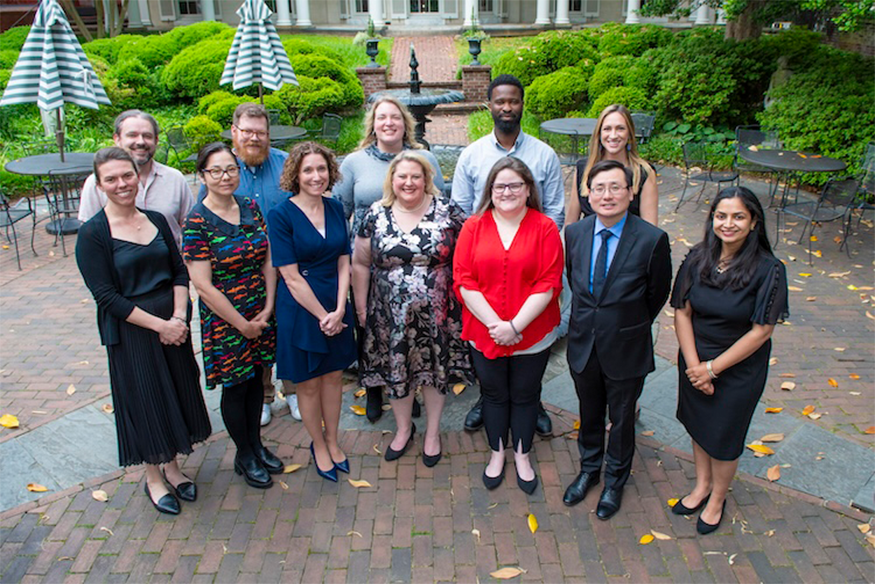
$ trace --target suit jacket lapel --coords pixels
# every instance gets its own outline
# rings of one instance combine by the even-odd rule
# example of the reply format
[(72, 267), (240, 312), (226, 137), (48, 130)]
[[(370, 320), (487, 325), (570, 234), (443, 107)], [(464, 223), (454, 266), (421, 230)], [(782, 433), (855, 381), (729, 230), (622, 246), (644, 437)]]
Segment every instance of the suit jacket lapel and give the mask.
[(637, 230), (636, 219), (633, 215), (627, 214), (626, 222), (619, 241), (617, 249), (611, 262), (601, 296), (599, 300), (605, 296), (615, 278), (617, 273), (628, 257), (635, 239), (635, 231)]
[(590, 290), (590, 273), (591, 269), (593, 238), (595, 223), (594, 221), (588, 221), (582, 232), (580, 246), (582, 256), (581, 256), (582, 278), (584, 285), (583, 293), (592, 297)]

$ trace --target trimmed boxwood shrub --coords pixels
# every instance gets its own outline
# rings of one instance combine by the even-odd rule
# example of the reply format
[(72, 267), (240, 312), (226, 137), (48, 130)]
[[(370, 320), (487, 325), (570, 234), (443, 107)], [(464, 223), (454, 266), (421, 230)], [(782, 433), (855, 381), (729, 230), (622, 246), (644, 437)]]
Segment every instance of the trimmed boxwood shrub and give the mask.
[(343, 57), (337, 52), (327, 47), (318, 45), (299, 39), (293, 37), (282, 40), (282, 44), (287, 54), (290, 58), (296, 55), (306, 55), (315, 54), (327, 57), (335, 61), (342, 63), (344, 62)]
[(330, 78), (326, 77), (315, 79), (299, 74), (298, 79), (300, 86), (295, 86), (286, 84), (272, 94), (279, 99), (296, 124), (305, 119), (321, 116), (324, 112), (333, 112), (343, 107), (345, 97), (343, 86)]
[(13, 50), (20, 53), (26, 38), (30, 30), (30, 26), (20, 26), (9, 29), (0, 35), (0, 51), (5, 50)]
[(224, 129), (231, 126), (233, 119), (233, 114), (237, 106), (252, 99), (248, 97), (244, 96), (229, 95), (229, 96), (213, 103), (206, 110), (206, 116), (210, 119), (216, 122)]
[(218, 123), (206, 116), (198, 115), (189, 120), (184, 126), (184, 132), (191, 142), (194, 151), (200, 150), (203, 146), (221, 139), (221, 134), (223, 127)]
[(165, 66), (178, 51), (173, 40), (166, 35), (149, 35), (151, 36), (135, 37), (127, 41), (118, 52), (118, 63), (138, 58), (147, 68), (152, 69)]
[(493, 69), (493, 76), (508, 74), (517, 76), (524, 86), (529, 86), (535, 78), (557, 71), (563, 67), (572, 66), (584, 59), (589, 59), (593, 64), (599, 61), (599, 55), (593, 44), (593, 36), (578, 32), (564, 31), (550, 31), (538, 35), (529, 46), (520, 48), (515, 51), (507, 53), (500, 58)]
[(199, 115), (207, 115), (207, 112), (210, 107), (215, 104), (226, 99), (236, 97), (235, 95), (225, 90), (218, 90), (201, 97), (198, 101), (197, 110)]
[(226, 59), (232, 43), (232, 39), (220, 40), (209, 39), (197, 43), (183, 50), (173, 58), (163, 71), (161, 79), (166, 88), (178, 97), (191, 98), (198, 98), (218, 89), (219, 83)]
[(672, 33), (664, 27), (650, 24), (640, 25), (629, 25), (612, 22), (601, 25), (602, 34), (598, 44), (599, 53), (610, 56), (623, 55), (639, 56), (649, 49), (655, 48), (669, 44), (672, 39)]
[(536, 115), (544, 119), (562, 118), (566, 112), (580, 107), (587, 101), (587, 78), (578, 67), (565, 67), (553, 73), (536, 78), (528, 88), (526, 92), (526, 107)]
[(96, 39), (81, 45), (88, 58), (97, 57), (101, 58), (111, 65), (116, 63), (120, 52), (128, 42), (141, 38), (134, 35), (126, 34), (111, 38)]
[(588, 112), (588, 117), (596, 118), (607, 106), (614, 104), (621, 104), (632, 110), (648, 110), (650, 106), (650, 102), (646, 95), (638, 88), (622, 86), (609, 89), (600, 95), (592, 104)]
[(108, 69), (103, 79), (105, 89), (113, 106), (119, 109), (146, 108), (157, 105), (152, 87), (150, 70), (136, 57), (131, 59), (119, 62)]
[(364, 102), (364, 93), (360, 82), (354, 74), (339, 63), (321, 55), (310, 54), (308, 55), (297, 55), (290, 57), (291, 64), (297, 76), (306, 76), (314, 79), (323, 78), (330, 78), (341, 86), (343, 94), (343, 100), (339, 107), (350, 106), (361, 106)]
[(551, 67), (546, 63), (540, 60), (537, 51), (529, 47), (521, 47), (514, 51), (505, 53), (498, 61), (493, 69), (493, 77), (503, 74), (508, 74), (516, 76), (524, 86), (529, 86), (536, 77), (542, 76), (552, 72)]
[(0, 50), (0, 69), (12, 69), (17, 61), (20, 52), (15, 50)]
[(230, 27), (226, 24), (214, 21), (205, 21), (189, 25), (175, 28), (161, 36), (172, 42), (174, 48), (174, 52), (178, 52), (203, 40), (222, 34), (220, 38), (224, 39), (230, 30), (232, 38), (235, 29)]
[(594, 73), (589, 81), (588, 86), (589, 95), (591, 99), (596, 99), (606, 91), (615, 87), (619, 87), (624, 85), (624, 75), (620, 70), (611, 68), (601, 69), (597, 66)]

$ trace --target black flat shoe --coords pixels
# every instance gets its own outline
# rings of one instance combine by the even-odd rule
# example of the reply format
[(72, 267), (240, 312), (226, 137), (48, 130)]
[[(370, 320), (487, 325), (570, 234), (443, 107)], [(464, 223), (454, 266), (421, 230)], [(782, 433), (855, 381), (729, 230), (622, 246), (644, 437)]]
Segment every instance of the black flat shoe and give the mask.
[(245, 462), (240, 460), (239, 457), (235, 457), (234, 466), (235, 473), (242, 476), (247, 484), (253, 487), (264, 489), (271, 487), (273, 483), (271, 476), (258, 459), (253, 456)]
[(552, 421), (544, 408), (543, 404), (539, 402), (539, 407), (536, 425), (536, 433), (542, 437), (552, 437), (553, 431)]
[(415, 418), (420, 418), (421, 416), (421, 406), (419, 402), (416, 398), (414, 395), (414, 397), (412, 409), (412, 417)]
[(597, 506), (596, 515), (601, 520), (606, 520), (613, 516), (620, 508), (622, 497), (622, 489), (615, 489), (606, 487), (602, 493)]
[(382, 408), (383, 402), (383, 387), (369, 387), (366, 391), (366, 416), (369, 422), (374, 423), (378, 421), (382, 416), (383, 412)]
[(335, 465), (328, 471), (323, 471), (319, 468), (318, 463), (316, 459), (314, 447), (312, 441), (310, 445), (310, 450), (314, 465), (316, 469), (318, 475), (324, 479), (333, 482), (338, 482), (337, 470), (337, 466)]
[(710, 494), (703, 498), (697, 506), (693, 508), (689, 508), (683, 505), (682, 501), (686, 496), (680, 498), (677, 502), (671, 509), (673, 514), (684, 516), (692, 515), (706, 505), (710, 498)]
[(181, 510), (179, 502), (175, 496), (169, 493), (161, 497), (161, 499), (156, 503), (152, 498), (147, 481), (144, 485), (144, 491), (147, 497), (156, 510), (162, 513), (173, 515), (178, 515)]
[(499, 486), (503, 482), (505, 474), (505, 470), (503, 466), (501, 473), (496, 477), (490, 477), (487, 475), (485, 469), (482, 476), (484, 484), (488, 490), (493, 490)]
[(534, 492), (538, 485), (538, 478), (536, 474), (531, 481), (526, 481), (522, 479), (518, 474), (517, 476), (517, 483), (520, 489), (526, 493), (526, 494), (530, 495)]
[(262, 445), (254, 448), (255, 456), (269, 474), (281, 474), (284, 470), (284, 465), (281, 459), (275, 455), (265, 447)]
[(385, 453), (384, 458), (387, 461), (393, 461), (398, 459), (403, 456), (412, 444), (414, 435), (416, 431), (416, 427), (414, 423), (411, 428), (411, 432), (409, 437), (403, 448), (400, 450), (395, 450), (389, 445)]
[(176, 497), (181, 500), (189, 502), (195, 502), (197, 498), (197, 489), (195, 483), (189, 480), (184, 481), (174, 487), (167, 478), (166, 473), (162, 468), (162, 474), (165, 481), (168, 484), (174, 489)]
[(567, 506), (573, 506), (583, 501), (589, 489), (600, 482), (600, 476), (598, 472), (580, 472), (579, 474), (566, 490), (563, 499), (563, 503)]
[(423, 462), (426, 467), (434, 467), (441, 460), (442, 456), (442, 449), (435, 455), (429, 455), (425, 453), (424, 448), (424, 442), (422, 456)]
[(483, 406), (483, 398), (482, 395), (471, 409), (466, 416), (464, 424), (464, 429), (468, 431), (476, 431), (483, 427), (484, 423), (482, 410)]
[(701, 535), (706, 535), (716, 531), (719, 527), (725, 514), (726, 501), (724, 500), (722, 508), (721, 515), (716, 524), (709, 524), (702, 520), (701, 514), (697, 520), (697, 532)]

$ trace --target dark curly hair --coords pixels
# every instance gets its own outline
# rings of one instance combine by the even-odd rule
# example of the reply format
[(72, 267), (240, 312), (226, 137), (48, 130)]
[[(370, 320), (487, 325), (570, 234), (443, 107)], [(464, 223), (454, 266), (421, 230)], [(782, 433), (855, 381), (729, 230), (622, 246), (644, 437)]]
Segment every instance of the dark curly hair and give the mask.
[(297, 144), (292, 148), (284, 165), (280, 180), (280, 188), (295, 194), (299, 193), (300, 187), (298, 178), (303, 160), (308, 154), (319, 154), (324, 158), (328, 167), (328, 184), (325, 191), (330, 191), (341, 178), (335, 155), (332, 150), (316, 142), (307, 141)]

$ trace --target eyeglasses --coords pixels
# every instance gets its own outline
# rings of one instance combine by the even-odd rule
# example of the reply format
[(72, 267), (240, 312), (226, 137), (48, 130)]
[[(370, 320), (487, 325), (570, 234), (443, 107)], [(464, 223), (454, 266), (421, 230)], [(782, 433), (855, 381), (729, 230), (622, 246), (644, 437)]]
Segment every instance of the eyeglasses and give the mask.
[(207, 173), (215, 180), (221, 180), (223, 176), (227, 173), (230, 178), (236, 178), (239, 174), (239, 167), (235, 166), (232, 166), (224, 169), (218, 168), (205, 169), (203, 172)]
[(240, 128), (239, 126), (234, 126), (243, 137), (248, 139), (253, 136), (257, 137), (259, 139), (263, 139), (268, 136), (268, 132), (266, 131), (249, 130)]
[(509, 190), (513, 194), (518, 194), (526, 183), (522, 182), (517, 182), (515, 183), (510, 183), (504, 184), (494, 183), (492, 186), (492, 192), (496, 194), (501, 194)]
[(629, 188), (618, 184), (612, 184), (607, 187), (602, 185), (595, 187), (591, 189), (591, 193), (601, 196), (609, 191), (613, 195), (617, 195)]

